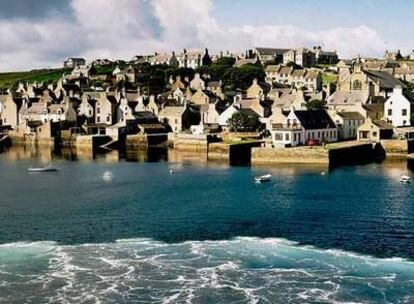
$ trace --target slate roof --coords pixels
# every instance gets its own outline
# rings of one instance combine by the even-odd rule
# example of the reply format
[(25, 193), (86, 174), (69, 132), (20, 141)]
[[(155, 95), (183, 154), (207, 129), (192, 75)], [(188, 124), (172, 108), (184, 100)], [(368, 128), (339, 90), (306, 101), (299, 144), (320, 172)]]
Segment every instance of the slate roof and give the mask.
[(239, 108), (238, 110), (239, 112), (247, 115), (248, 116), (253, 116), (260, 117), (260, 115), (253, 110), (249, 108)]
[(397, 79), (392, 75), (386, 72), (381, 71), (365, 70), (364, 71), (368, 77), (374, 81), (374, 82), (379, 83), (380, 87), (385, 88), (392, 89), (398, 86), (401, 86), (402, 88), (406, 88), (406, 85), (401, 82), (401, 81)]
[(295, 114), (298, 119), (303, 127), (308, 130), (316, 129), (335, 128), (336, 128), (335, 124), (334, 123), (328, 114), (325, 110), (318, 110), (316, 111), (294, 111)]
[(181, 116), (185, 109), (184, 107), (180, 106), (166, 106), (159, 114), (159, 116), (167, 116), (171, 117), (171, 116), (175, 117), (179, 117)]
[(338, 105), (347, 104), (352, 105), (358, 102), (365, 103), (368, 101), (369, 96), (367, 92), (361, 91), (343, 92), (337, 91), (330, 95), (327, 99), (327, 100), (329, 104)]
[(256, 51), (261, 55), (265, 55), (269, 56), (276, 55), (282, 55), (290, 50), (291, 49), (273, 48), (269, 48), (259, 47), (255, 47)]
[(338, 112), (337, 114), (345, 119), (352, 120), (364, 120), (364, 117), (361, 113), (357, 112)]

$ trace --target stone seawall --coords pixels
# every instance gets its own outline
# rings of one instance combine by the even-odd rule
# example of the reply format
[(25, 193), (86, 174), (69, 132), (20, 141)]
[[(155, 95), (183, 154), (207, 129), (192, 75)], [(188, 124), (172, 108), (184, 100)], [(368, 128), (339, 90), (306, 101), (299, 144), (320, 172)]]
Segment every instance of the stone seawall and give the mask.
[(134, 135), (127, 135), (126, 140), (126, 147), (130, 147), (147, 148), (148, 146), (148, 139), (147, 135), (141, 135), (138, 134)]
[(388, 158), (404, 158), (409, 154), (414, 152), (414, 143), (413, 141), (401, 140), (381, 140), (381, 145), (385, 151), (386, 154)]
[(229, 144), (219, 143), (213, 143), (209, 145), (208, 150), (208, 159), (217, 160), (229, 160), (230, 158), (230, 146)]
[(328, 150), (321, 147), (299, 147), (295, 148), (282, 148), (278, 149), (270, 148), (252, 148), (252, 157), (251, 161), (252, 165), (288, 163), (317, 164), (329, 164), (329, 155)]

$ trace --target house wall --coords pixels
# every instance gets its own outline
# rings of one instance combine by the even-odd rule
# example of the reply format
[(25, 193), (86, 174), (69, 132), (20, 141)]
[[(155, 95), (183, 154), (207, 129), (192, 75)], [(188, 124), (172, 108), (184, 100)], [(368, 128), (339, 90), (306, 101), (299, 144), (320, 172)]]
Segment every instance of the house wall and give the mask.
[(96, 107), (95, 122), (97, 124), (104, 124), (111, 125), (112, 123), (112, 105), (110, 101), (108, 100), (104, 94), (101, 94), (101, 95), (98, 99), (95, 106)]
[(402, 93), (402, 91), (398, 91), (393, 94), (384, 104), (384, 113), (386, 120), (390, 122), (394, 127), (409, 126), (411, 125), (410, 121), (411, 113), (411, 107), (410, 103), (406, 97)]
[(191, 102), (198, 105), (209, 104), (209, 98), (202, 90), (198, 90), (197, 92), (193, 94), (193, 95), (190, 99)]
[(17, 106), (13, 99), (12, 95), (8, 95), (5, 99), (3, 104), (2, 115), (1, 114), (2, 120), (2, 124), (6, 126), (9, 126), (14, 129), (19, 123), (19, 118), (17, 110)]

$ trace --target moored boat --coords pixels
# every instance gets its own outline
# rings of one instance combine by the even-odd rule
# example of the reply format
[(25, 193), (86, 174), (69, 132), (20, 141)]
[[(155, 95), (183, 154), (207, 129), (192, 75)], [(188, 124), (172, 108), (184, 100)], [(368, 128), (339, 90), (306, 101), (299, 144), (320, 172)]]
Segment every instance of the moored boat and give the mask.
[(400, 177), (400, 182), (403, 183), (409, 183), (411, 182), (411, 178), (409, 176), (403, 175)]
[(271, 180), (272, 175), (270, 174), (266, 174), (266, 175), (255, 177), (255, 181), (258, 183), (267, 182)]
[(58, 171), (58, 168), (52, 165), (48, 165), (50, 166), (42, 167), (31, 167), (31, 165), (28, 169), (28, 172), (39, 172), (37, 173), (44, 172), (54, 172)]

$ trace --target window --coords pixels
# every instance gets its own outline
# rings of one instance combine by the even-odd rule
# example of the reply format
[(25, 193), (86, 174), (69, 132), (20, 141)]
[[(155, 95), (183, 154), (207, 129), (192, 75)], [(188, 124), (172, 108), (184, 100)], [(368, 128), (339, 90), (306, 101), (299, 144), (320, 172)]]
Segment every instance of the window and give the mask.
[(362, 82), (360, 80), (356, 80), (354, 81), (352, 86), (353, 90), (362, 90)]
[(108, 116), (106, 120), (108, 122), (110, 122), (110, 117)]
[(388, 116), (392, 116), (392, 109), (388, 109)]
[(285, 136), (285, 140), (287, 141), (291, 140), (290, 139), (289, 133), (286, 133)]
[(377, 132), (375, 131), (371, 134), (373, 134), (373, 137), (377, 137)]
[(100, 108), (98, 106), (97, 111), (97, 113), (100, 114)]
[(402, 109), (402, 116), (407, 116), (407, 109)]
[(360, 131), (360, 138), (364, 139), (368, 139), (368, 133), (370, 132), (366, 131)]
[(100, 117), (98, 115), (97, 120), (98, 124), (100, 121)]
[(280, 133), (275, 133), (274, 136), (274, 140), (277, 141), (282, 141), (283, 139), (283, 135)]

